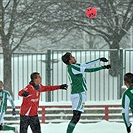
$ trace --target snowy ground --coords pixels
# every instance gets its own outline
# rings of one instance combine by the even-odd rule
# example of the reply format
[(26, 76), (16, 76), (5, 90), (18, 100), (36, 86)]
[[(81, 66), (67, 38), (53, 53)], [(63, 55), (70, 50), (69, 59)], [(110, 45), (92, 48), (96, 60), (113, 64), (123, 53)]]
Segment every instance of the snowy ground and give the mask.
[[(102, 121), (97, 123), (85, 124), (78, 123), (73, 133), (126, 133), (125, 125), (123, 123), (109, 122), (104, 120)], [(68, 123), (53, 124), (49, 123), (51, 124), (41, 124), (42, 133), (66, 133), (66, 130)], [(1, 133), (14, 133), (11, 131), (7, 132), (7, 131), (5, 132), (0, 132)], [(32, 133), (30, 129), (30, 128), (29, 126), (28, 133)], [(133, 133), (133, 128), (132, 131)]]
[[(73, 133), (126, 133), (126, 129), (124, 123), (109, 122), (104, 120), (101, 121), (97, 123), (83, 124), (79, 123), (77, 124), (75, 129)], [(69, 120), (67, 123), (53, 124), (52, 123), (46, 124), (41, 124), (41, 127), (42, 133), (66, 133), (67, 126), (69, 122)], [(121, 100), (118, 100), (114, 101), (110, 101), (100, 102), (102, 101), (98, 102), (87, 102), (88, 105), (109, 105), (113, 104), (118, 105), (116, 104), (120, 105), (121, 104)], [(59, 105), (59, 103), (53, 102), (55, 103), (48, 103), (40, 102), (40, 105), (54, 105), (52, 104), (57, 105), (55, 104)], [(60, 106), (61, 105), (71, 105), (71, 102), (60, 102)], [(21, 101), (15, 101), (15, 105), (17, 106), (20, 105)], [(1, 132), (0, 130), (0, 133), (14, 133), (11, 131)], [(29, 126), (28, 133), (32, 133), (31, 129), (30, 128)], [(11, 125), (13, 126), (17, 126), (19, 131), (19, 125)], [(133, 133), (133, 127), (132, 128), (132, 133)], [(133, 123), (131, 124), (133, 125)]]
[[(113, 123), (105, 121), (101, 121), (101, 122), (89, 124), (84, 124), (78, 123), (74, 131), (74, 133), (119, 133), (117, 132), (121, 133), (125, 133), (125, 129), (124, 124), (120, 123)], [(46, 124), (42, 125), (42, 133), (66, 133), (66, 130), (68, 123), (62, 123), (60, 124)], [(32, 132), (27, 132), (30, 133)]]

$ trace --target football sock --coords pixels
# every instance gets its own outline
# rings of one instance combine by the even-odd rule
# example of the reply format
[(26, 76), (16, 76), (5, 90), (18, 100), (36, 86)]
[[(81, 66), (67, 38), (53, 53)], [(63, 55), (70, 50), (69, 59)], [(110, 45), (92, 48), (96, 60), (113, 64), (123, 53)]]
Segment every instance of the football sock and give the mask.
[(65, 133), (73, 133), (74, 127), (75, 129), (76, 124), (75, 124), (71, 122), (70, 122), (67, 128), (67, 132)]
[(8, 130), (6, 131), (13, 130), (15, 133), (15, 127), (11, 127), (11, 126), (4, 125), (3, 128), (3, 130)]

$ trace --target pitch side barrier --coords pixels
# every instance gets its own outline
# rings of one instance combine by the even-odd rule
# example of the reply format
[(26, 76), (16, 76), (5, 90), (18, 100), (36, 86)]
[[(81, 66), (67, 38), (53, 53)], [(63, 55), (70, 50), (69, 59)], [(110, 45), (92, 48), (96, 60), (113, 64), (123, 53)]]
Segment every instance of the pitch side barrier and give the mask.
[[(102, 70), (97, 72), (91, 73), (84, 73), (84, 76), (86, 80), (87, 84), (88, 91), (87, 92), (87, 100), (90, 101), (98, 101), (117, 100), (121, 98), (122, 93), (122, 89), (124, 85), (123, 80), (123, 75), (127, 72), (133, 72), (133, 49), (119, 49), (121, 50), (113, 49), (107, 49), (93, 50), (89, 49), (83, 50), (74, 50), (70, 49), (72, 50), (47, 50), (46, 52), (42, 53), (13, 53), (12, 56), (12, 91), (14, 95), (14, 100), (19, 100), (22, 98), (18, 96), (18, 91), (25, 87), (29, 82), (30, 80), (30, 75), (31, 73), (36, 71), (40, 73), (42, 77), (42, 84), (45, 85), (59, 85), (65, 83), (69, 84), (68, 85), (68, 89), (67, 91), (61, 90), (53, 91), (51, 92), (41, 93), (41, 100), (47, 102), (51, 102), (70, 101), (71, 86), (69, 81), (68, 79), (67, 66), (62, 62), (61, 58), (63, 54), (67, 52), (71, 52), (72, 54), (76, 59), (78, 63), (84, 63), (102, 57), (106, 57), (109, 61), (108, 63), (100, 62), (93, 66), (94, 67), (101, 65), (110, 64), (112, 65), (112, 67), (110, 70)], [(0, 80), (3, 80), (4, 76), (3, 53), (0, 53)], [(111, 73), (115, 73), (114, 68), (118, 68), (119, 74), (116, 76), (112, 76)], [(112, 61), (117, 62), (121, 62), (115, 67), (116, 62), (112, 64)], [(116, 58), (114, 58), (116, 53), (117, 54)], [(113, 60), (112, 58), (113, 55)]]
[[(86, 105), (85, 108), (85, 112), (82, 114), (80, 122), (84, 123), (88, 123), (97, 122), (103, 120), (111, 121), (122, 122), (121, 107), (121, 105), (117, 105), (113, 104), (115, 105)], [(55, 123), (66, 122), (70, 120), (70, 118), (68, 119), (66, 118), (72, 116), (71, 106), (69, 105), (48, 105), (46, 106), (39, 106), (39, 113), (38, 115), (41, 121), (41, 123), (46, 123), (53, 122)], [(15, 119), (13, 123), (18, 123), (19, 123), (19, 113), (20, 106), (16, 106), (17, 113), (16, 117), (16, 121), (18, 121), (18, 122), (15, 122)], [(9, 114), (7, 112), (4, 118), (9, 117)], [(11, 110), (11, 106), (8, 106), (8, 107), (7, 111)], [(12, 123), (9, 119), (8, 121), (5, 121), (5, 123)], [(53, 113), (48, 112), (49, 110), (53, 110)], [(52, 119), (53, 115), (55, 119), (52, 122)], [(48, 120), (47, 121), (47, 117), (49, 116)], [(57, 119), (58, 116), (60, 119)], [(61, 117), (62, 118), (64, 119), (62, 121)], [(59, 112), (62, 111), (62, 113)], [(86, 112), (89, 111), (91, 112)], [(11, 116), (11, 113), (10, 114)]]

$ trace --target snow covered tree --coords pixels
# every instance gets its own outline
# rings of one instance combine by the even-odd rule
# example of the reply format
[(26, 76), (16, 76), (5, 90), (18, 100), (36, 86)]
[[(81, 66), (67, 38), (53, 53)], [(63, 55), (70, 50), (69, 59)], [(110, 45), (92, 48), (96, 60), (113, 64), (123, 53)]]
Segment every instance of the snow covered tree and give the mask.
[[(1, 45), (3, 49), (4, 65), (4, 80), (5, 86), (11, 93), (11, 81), (12, 77), (11, 66), (11, 61), (12, 53), (17, 49), (23, 45), (24, 47), (25, 42), (29, 41), (37, 37), (45, 37), (52, 40), (52, 42), (60, 41), (62, 38), (66, 37), (69, 33), (79, 29), (85, 32), (89, 35), (92, 35), (96, 37), (102, 37), (108, 44), (111, 49), (119, 49), (121, 39), (126, 35), (131, 27), (132, 23), (132, 10), (131, 12), (132, 4), (132, 0), (93, 0), (89, 1), (83, 0), (20, 0), (1, 0), (0, 3), (1, 10), (0, 17), (1, 18), (0, 25), (1, 23), (0, 29), (0, 33), (2, 42)], [(110, 72), (111, 76), (117, 76), (118, 74), (119, 65), (118, 52), (110, 53), (112, 68)], [(94, 19), (90, 19), (85, 16), (85, 11), (88, 6), (92, 6), (96, 7), (98, 11), (98, 15)]]
[[(50, 17), (48, 19), (51, 24), (51, 28), (54, 29), (55, 26), (58, 31), (61, 31), (63, 37), (68, 31), (71, 31), (75, 29), (79, 29), (86, 32), (89, 35), (87, 36), (91, 35), (99, 37), (99, 36), (102, 37), (109, 46), (110, 49), (115, 49), (119, 50), (120, 46), (120, 43), (123, 37), (128, 34), (130, 35), (129, 31), (132, 25), (133, 20), (132, 19), (132, 11), (133, 1), (131, 0), (94, 0), (88, 1), (84, 0), (80, 1), (75, 0), (71, 1), (71, 0), (60, 1), (58, 0), (58, 4), (55, 5), (48, 11), (52, 13)], [(113, 51), (111, 52), (110, 53), (110, 57), (112, 68), (109, 73), (113, 76), (118, 76), (119, 72), (119, 60), (118, 51)], [(98, 14), (94, 19), (90, 19), (85, 16), (85, 10), (89, 7), (87, 6), (96, 7)], [(52, 37), (54, 37), (54, 34), (56, 34), (56, 32), (54, 32)], [(59, 30), (59, 29), (63, 29), (61, 30)]]
[[(43, 28), (42, 32), (43, 36), (44, 36), (48, 34), (47, 32), (49, 29), (49, 27), (47, 31), (47, 27), (44, 22), (44, 20), (42, 24), (42, 17), (46, 17), (44, 16), (48, 14), (45, 14), (45, 13), (48, 7), (51, 6), (51, 3), (41, 0), (35, 1), (37, 0), (0, 0), (0, 5), (1, 9), (0, 16), (1, 19), (0, 33), (2, 43), (0, 44), (3, 50), (4, 68), (4, 81), (5, 87), (11, 94), (12, 92), (11, 88), (12, 84), (11, 80), (12, 78), (12, 72), (11, 61), (12, 53), (23, 44), (28, 41), (38, 36), (38, 30), (40, 30), (42, 26)], [(43, 23), (43, 27), (42, 25)]]

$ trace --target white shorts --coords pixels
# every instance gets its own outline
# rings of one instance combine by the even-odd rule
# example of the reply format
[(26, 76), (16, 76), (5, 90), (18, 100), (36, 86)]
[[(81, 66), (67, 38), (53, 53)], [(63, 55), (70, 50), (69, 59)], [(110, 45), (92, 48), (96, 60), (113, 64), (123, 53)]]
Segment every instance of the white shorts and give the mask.
[(83, 93), (71, 94), (72, 108), (72, 110), (77, 110), (83, 112), (84, 112), (84, 107), (86, 99), (86, 92), (81, 92)]

